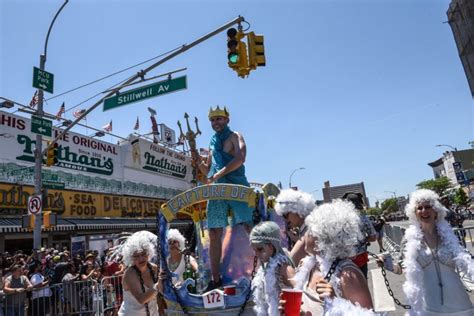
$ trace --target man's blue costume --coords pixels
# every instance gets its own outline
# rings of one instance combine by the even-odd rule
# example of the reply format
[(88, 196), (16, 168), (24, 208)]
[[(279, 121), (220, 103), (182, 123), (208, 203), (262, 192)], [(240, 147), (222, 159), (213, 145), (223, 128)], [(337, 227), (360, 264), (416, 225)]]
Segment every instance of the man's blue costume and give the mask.
[[(229, 225), (235, 225), (241, 223), (247, 223), (251, 224), (253, 211), (245, 202), (232, 201), (228, 200), (214, 200), (208, 202), (207, 211), (208, 228), (223, 228)], [(208, 176), (211, 177), (230, 162), (234, 157), (224, 151), (224, 142), (231, 136), (232, 132), (227, 125), (225, 129), (218, 133), (216, 133), (212, 136), (210, 144), (210, 149), (212, 153), (212, 164)], [(243, 164), (237, 169), (225, 175), (216, 181), (216, 183), (225, 183), (249, 186), (249, 184), (245, 175), (245, 168)], [(229, 216), (232, 216), (230, 223), (229, 222)]]

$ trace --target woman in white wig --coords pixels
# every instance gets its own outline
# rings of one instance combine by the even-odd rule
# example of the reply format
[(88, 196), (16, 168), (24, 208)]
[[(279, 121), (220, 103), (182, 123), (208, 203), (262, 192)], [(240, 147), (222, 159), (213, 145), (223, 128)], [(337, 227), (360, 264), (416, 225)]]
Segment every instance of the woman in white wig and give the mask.
[[(173, 284), (179, 284), (183, 282), (183, 274), (186, 269), (186, 264), (185, 255), (182, 254), (185, 249), (185, 237), (176, 229), (168, 229), (167, 240), (169, 248), (168, 265), (169, 270), (178, 276), (173, 276), (172, 280)], [(197, 271), (198, 265), (195, 259), (191, 256), (189, 256), (189, 264), (193, 271)]]
[[(284, 218), (287, 224), (289, 237), (295, 243), (290, 253), (290, 257), (297, 266), (302, 258), (306, 256), (304, 242), (304, 235), (306, 231), (305, 219), (315, 207), (315, 199), (309, 194), (304, 192), (291, 189), (285, 189), (280, 192), (276, 199), (275, 209), (276, 213)], [(296, 235), (291, 232), (297, 231)]]
[(121, 248), (121, 254), (126, 268), (122, 282), (123, 288), (123, 301), (118, 314), (120, 316), (158, 316), (157, 297), (157, 277), (156, 279), (157, 266), (148, 261), (155, 255), (156, 235), (146, 231), (141, 231), (129, 236)]
[[(305, 259), (303, 266), (308, 277), (296, 276), (296, 285), (301, 287), (301, 282), (309, 281), (304, 288), (306, 294), (302, 297), (304, 301), (306, 296), (312, 296), (313, 305), (317, 305), (318, 300), (324, 299), (324, 315), (373, 315), (373, 304), (365, 277), (359, 268), (349, 259), (356, 254), (356, 246), (363, 237), (359, 225), (359, 216), (352, 203), (339, 200), (335, 202), (324, 204), (313, 211), (306, 219), (307, 231), (306, 238), (307, 252), (315, 254), (316, 260)], [(312, 271), (311, 275), (306, 271)]]
[[(471, 255), (462, 248), (452, 229), (445, 219), (446, 210), (439, 201), (439, 196), (431, 190), (421, 189), (412, 193), (408, 204), (405, 210), (411, 224), (405, 233), (400, 256), (394, 265), (393, 272), (398, 274), (405, 273), (406, 279), (403, 289), (412, 308), (409, 314), (416, 315), (473, 315), (472, 305), (459, 276), (456, 271), (466, 274), (472, 279), (474, 272), (474, 267)], [(378, 264), (383, 265), (382, 257)]]
[(255, 252), (255, 255), (259, 260), (261, 264), (252, 283), (253, 294), (255, 305), (254, 310), (258, 316), (267, 315), (272, 316), (279, 315), (278, 305), (280, 293), (282, 288), (292, 288), (291, 283), (287, 280), (292, 276), (294, 271), (291, 259), (285, 253), (281, 246), (280, 233), (280, 228), (276, 223), (268, 221), (256, 225), (252, 230), (249, 237), (251, 245)]

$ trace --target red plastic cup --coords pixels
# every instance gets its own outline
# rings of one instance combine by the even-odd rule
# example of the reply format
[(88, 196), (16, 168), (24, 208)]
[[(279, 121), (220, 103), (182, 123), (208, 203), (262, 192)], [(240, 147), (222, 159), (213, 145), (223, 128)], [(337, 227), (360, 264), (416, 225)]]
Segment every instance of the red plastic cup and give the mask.
[(282, 290), (283, 296), (282, 294), (282, 299), (286, 301), (284, 309), (285, 311), (285, 315), (288, 316), (299, 316), (300, 314), (300, 310), (302, 299), (302, 292), (301, 290), (291, 289), (284, 289)]
[(235, 295), (236, 293), (236, 286), (234, 285), (226, 285), (228, 286), (224, 286), (224, 293), (228, 295)]

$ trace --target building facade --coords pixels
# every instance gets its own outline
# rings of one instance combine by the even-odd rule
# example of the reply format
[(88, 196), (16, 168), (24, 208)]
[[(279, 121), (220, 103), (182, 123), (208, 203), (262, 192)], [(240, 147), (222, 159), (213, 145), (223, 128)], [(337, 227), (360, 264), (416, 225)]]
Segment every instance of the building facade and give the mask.
[(452, 0), (452, 1), (447, 12), (448, 22), (452, 30), (460, 58), (465, 72), (472, 96), (474, 97), (474, 2), (471, 0)]
[(364, 199), (366, 207), (368, 208), (370, 207), (369, 200), (366, 194), (365, 187), (363, 182), (351, 184), (336, 186), (331, 186), (329, 181), (326, 181), (322, 190), (324, 203), (328, 203), (336, 199), (342, 198), (345, 193), (348, 192), (361, 193)]

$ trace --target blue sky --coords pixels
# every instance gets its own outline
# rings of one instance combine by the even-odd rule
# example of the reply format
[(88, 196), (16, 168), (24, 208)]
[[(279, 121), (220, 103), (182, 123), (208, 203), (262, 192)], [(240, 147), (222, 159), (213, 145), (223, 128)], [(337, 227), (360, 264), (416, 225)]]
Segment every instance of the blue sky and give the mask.
[[(58, 18), (49, 40), (46, 70), (55, 74), (55, 95), (163, 53), (194, 40), (240, 15), (244, 16), (255, 33), (264, 35), (267, 65), (252, 72), (248, 79), (240, 79), (227, 65), (226, 34), (222, 33), (152, 71), (149, 77), (186, 66), (189, 89), (104, 112), (99, 108), (88, 117), (88, 125), (100, 127), (113, 120), (115, 134), (125, 136), (132, 132), (136, 117), (140, 117), (141, 133), (151, 130), (147, 106), (158, 111), (158, 122), (174, 127), (185, 111), (200, 119), (203, 135), (197, 140), (200, 147), (206, 147), (212, 131), (206, 119), (209, 106), (227, 105), (231, 113), (231, 128), (244, 134), (248, 147), (247, 172), (250, 182), (281, 182), (287, 187), (290, 173), (299, 166), (306, 169), (293, 174), (292, 184), (306, 191), (312, 191), (320, 199), (324, 180), (339, 185), (364, 181), (371, 202), (389, 197), (388, 191), (406, 194), (415, 189), (416, 182), (433, 177), (427, 163), (440, 157), (443, 149), (434, 146), (441, 143), (465, 149), (474, 137), (473, 103), (451, 30), (445, 22), (449, 0), (333, 1), (76, 1), (69, 2)], [(32, 68), (38, 66), (48, 26), (61, 1), (23, 1), (1, 0), (0, 5), (0, 95), (27, 104), (33, 95)], [(143, 66), (88, 87), (48, 101), (45, 110), (54, 114), (64, 100), (68, 109), (140, 70)], [(86, 133), (85, 128), (77, 128), (77, 132)], [(78, 108), (92, 105), (91, 100)]]

